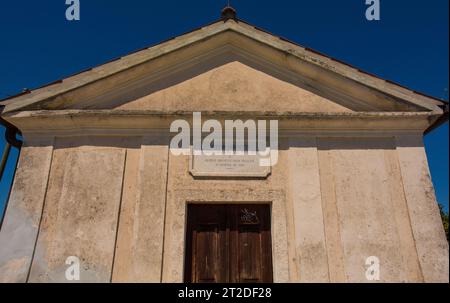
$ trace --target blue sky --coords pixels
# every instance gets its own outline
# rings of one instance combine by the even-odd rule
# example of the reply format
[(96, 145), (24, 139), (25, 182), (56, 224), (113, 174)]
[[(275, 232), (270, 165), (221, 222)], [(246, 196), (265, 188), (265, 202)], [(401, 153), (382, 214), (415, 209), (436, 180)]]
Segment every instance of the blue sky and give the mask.
[[(81, 21), (69, 22), (65, 19), (65, 0), (16, 1), (5, 0), (0, 2), (0, 99), (19, 92), (24, 88), (33, 88), (99, 64), (206, 24), (217, 19), (227, 0), (193, 0), (189, 1), (171, 0), (160, 1), (136, 0), (121, 1), (113, 0), (81, 0)], [(368, 22), (365, 18), (365, 0), (338, 1), (327, 0), (301, 1), (235, 0), (231, 2), (237, 10), (239, 17), (257, 26), (306, 46), (317, 50), (379, 76), (436, 97), (448, 99), (449, 75), (449, 29), (449, 0), (381, 0), (381, 22)], [(432, 176), (439, 201), (448, 209), (449, 193), (449, 132), (448, 123), (425, 138)], [(0, 186), (0, 214), (8, 191), (17, 151), (13, 151), (11, 160), (8, 164), (7, 176)], [(0, 150), (5, 143), (0, 140)]]

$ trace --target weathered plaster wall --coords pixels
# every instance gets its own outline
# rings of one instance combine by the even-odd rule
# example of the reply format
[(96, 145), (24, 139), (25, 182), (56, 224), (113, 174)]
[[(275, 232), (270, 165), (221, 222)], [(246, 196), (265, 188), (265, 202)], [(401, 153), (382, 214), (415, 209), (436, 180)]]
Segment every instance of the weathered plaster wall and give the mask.
[(319, 162), (317, 146), (317, 139), (313, 137), (306, 137), (304, 138), (290, 138), (289, 143), (289, 149), (286, 156), (289, 169), (289, 181), (288, 185), (289, 193), (289, 201), (291, 206), (293, 218), (292, 227), (294, 236), (291, 245), (294, 249), (294, 254), (295, 258), (292, 266), (295, 273), (294, 280), (301, 282), (330, 282), (325, 234), (324, 217), (322, 205), (321, 184), (319, 172)]
[(7, 208), (4, 221), (0, 231), (0, 282), (13, 282), (22, 283), (26, 282), (34, 252), (36, 239), (38, 233), (40, 220), (47, 187), (47, 183), (50, 167), (52, 157), (53, 145), (52, 139), (46, 139), (39, 142), (27, 142), (22, 148), (11, 194)]
[(169, 152), (168, 145), (168, 137), (161, 136), (140, 138), (141, 149), (128, 150), (125, 174), (122, 204), (114, 264), (113, 282), (161, 282), (163, 255), (164, 228), (167, 182), (167, 172)]
[(328, 256), (331, 267), (332, 281), (341, 282), (357, 282), (366, 281), (366, 259), (371, 256), (379, 257), (381, 268), (381, 281), (388, 282), (399, 281), (404, 282), (408, 281), (417, 282), (421, 281), (421, 275), (415, 252), (414, 242), (407, 217), (407, 206), (403, 195), (393, 139), (352, 139), (318, 139), (319, 152), (320, 172), (322, 180), (323, 203), (325, 210), (325, 225), (328, 249)]
[(408, 210), (415, 242), (423, 277), (426, 282), (449, 282), (449, 248), (442, 225), (442, 223), (429, 170), (428, 163), (422, 139), (420, 136), (401, 136), (396, 138), (398, 154), (405, 194), (408, 206)]
[(352, 138), (333, 138), (309, 136), (291, 136), (280, 140), (279, 162), (266, 180), (247, 180), (195, 179), (188, 173), (189, 157), (172, 155), (167, 146), (169, 136), (149, 134), (141, 137), (73, 137), (48, 139), (46, 144), (29, 144), (23, 148), (5, 222), (0, 233), (0, 280), (16, 282), (64, 282), (67, 256), (78, 256), (82, 263), (81, 281), (106, 282), (179, 282), (183, 281), (184, 259), (185, 215), (187, 203), (270, 203), (272, 207), (272, 233), (274, 269), (274, 281), (281, 282), (365, 282), (366, 257), (377, 256), (381, 262), (381, 282), (448, 281), (448, 249), (434, 195), (423, 146), (418, 137)]
[(125, 157), (125, 148), (120, 147), (116, 139), (83, 137), (81, 138), (56, 139), (43, 214), (28, 282), (65, 282), (66, 260), (69, 256), (77, 256), (81, 262), (81, 275), (84, 282), (110, 282), (118, 217), (120, 205)]

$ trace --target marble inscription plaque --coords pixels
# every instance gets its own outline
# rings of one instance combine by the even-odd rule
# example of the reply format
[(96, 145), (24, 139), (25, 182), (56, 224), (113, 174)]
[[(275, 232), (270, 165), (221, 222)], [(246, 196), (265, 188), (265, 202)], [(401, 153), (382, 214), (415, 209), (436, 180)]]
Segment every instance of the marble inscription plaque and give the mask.
[(261, 156), (257, 155), (191, 155), (190, 160), (190, 172), (193, 176), (200, 177), (252, 177), (263, 178), (268, 176), (271, 172), (271, 167), (265, 167), (260, 165)]

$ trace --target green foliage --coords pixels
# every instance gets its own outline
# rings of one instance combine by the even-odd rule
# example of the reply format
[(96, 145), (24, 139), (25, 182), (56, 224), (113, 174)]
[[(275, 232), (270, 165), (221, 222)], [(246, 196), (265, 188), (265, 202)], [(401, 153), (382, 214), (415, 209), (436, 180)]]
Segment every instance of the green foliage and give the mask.
[(444, 212), (442, 205), (439, 204), (440, 211), (444, 227), (447, 239), (449, 242), (449, 214)]

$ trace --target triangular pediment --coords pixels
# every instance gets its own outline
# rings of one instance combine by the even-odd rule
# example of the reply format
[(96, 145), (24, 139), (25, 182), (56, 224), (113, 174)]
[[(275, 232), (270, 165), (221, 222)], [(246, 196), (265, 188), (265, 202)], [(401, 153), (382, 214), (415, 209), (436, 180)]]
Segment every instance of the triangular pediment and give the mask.
[(20, 96), (6, 102), (4, 113), (35, 110), (102, 109), (181, 111), (252, 111), (261, 110), (287, 112), (395, 112), (440, 111), (440, 101), (419, 94), (368, 74), (262, 31), (245, 23), (230, 20), (226, 22), (221, 21), (155, 46), (142, 50), (106, 64)]
[(257, 111), (262, 109), (273, 112), (348, 112), (352, 109), (311, 91), (302, 86), (300, 82), (294, 83), (273, 75), (237, 60), (230, 61), (193, 76), (189, 72), (184, 76), (179, 74), (173, 82), (168, 80), (165, 85), (158, 85), (157, 89), (148, 88), (151, 92), (138, 97), (134, 100), (109, 105), (120, 110), (188, 111)]

